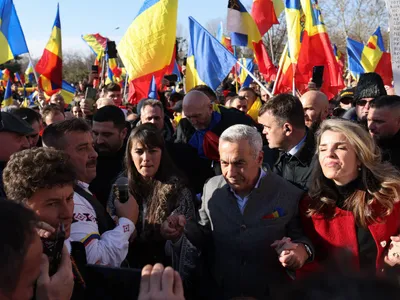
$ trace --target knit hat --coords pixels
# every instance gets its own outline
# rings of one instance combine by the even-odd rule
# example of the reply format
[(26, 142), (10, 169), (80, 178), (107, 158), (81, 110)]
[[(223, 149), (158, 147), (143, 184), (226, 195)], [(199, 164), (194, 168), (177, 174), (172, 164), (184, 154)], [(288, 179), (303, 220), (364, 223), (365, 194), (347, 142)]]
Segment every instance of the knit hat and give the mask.
[(361, 74), (360, 78), (354, 92), (354, 101), (356, 102), (363, 98), (376, 98), (383, 95), (387, 95), (382, 78), (379, 74), (373, 72)]

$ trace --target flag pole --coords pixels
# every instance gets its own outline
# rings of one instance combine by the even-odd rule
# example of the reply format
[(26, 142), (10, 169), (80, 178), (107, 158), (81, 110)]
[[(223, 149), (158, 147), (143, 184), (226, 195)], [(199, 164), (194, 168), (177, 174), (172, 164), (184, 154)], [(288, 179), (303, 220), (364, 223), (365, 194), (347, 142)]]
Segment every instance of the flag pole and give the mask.
[(268, 35), (270, 46), (270, 48), (272, 61), (275, 65), (275, 58), (273, 49), (272, 36), (271, 32), (272, 28), (272, 26), (269, 32), (268, 30)]
[(105, 85), (105, 73), (106, 63), (105, 54), (103, 54), (102, 57), (102, 66), (101, 79), (100, 77), (101, 81), (100, 83), (101, 87), (103, 84), (103, 80)]
[(32, 58), (30, 54), (30, 52), (28, 52), (28, 56), (29, 62), (32, 66), (33, 71), (34, 75), (37, 85), (38, 91), (42, 92), (39, 85), (38, 75), (37, 75), (34, 64), (33, 63)]
[(277, 75), (275, 81), (272, 92), (272, 97), (275, 93), (275, 89), (276, 91), (277, 84), (279, 80), (280, 74), (281, 76), (282, 68), (283, 64), (279, 64)]
[[(237, 72), (238, 74), (237, 65), (236, 63), (235, 65), (235, 75), (234, 73), (235, 77), (234, 75), (235, 80), (236, 94), (238, 94), (238, 89), (239, 91), (238, 84), (238, 77)], [(234, 47), (233, 45), (234, 55), (237, 60), (236, 50), (236, 46), (237, 48), (236, 44)]]
[(272, 96), (272, 95), (270, 91), (254, 76), (255, 75), (251, 73), (238, 59), (237, 62), (242, 69), (245, 70), (248, 75), (259, 85), (261, 89), (267, 93), (271, 98)]
[(292, 86), (293, 92), (292, 90), (293, 96), (296, 96), (296, 92), (295, 79), (295, 68), (292, 69), (294, 69), (292, 82)]
[(124, 102), (129, 102), (126, 99), (127, 87), (129, 83), (129, 76), (127, 72), (126, 74), (124, 87), (123, 98), (126, 101)]
[(33, 63), (32, 58), (30, 54), (30, 52), (28, 52), (28, 55), (29, 61), (32, 66), (34, 75), (37, 85), (38, 92), (40, 93), (39, 95), (38, 93), (38, 99), (37, 103), (39, 104), (40, 111), (42, 111), (43, 107), (42, 103), (40, 102), (40, 94), (42, 94), (43, 92), (43, 91), (40, 87), (39, 82), (38, 75), (35, 69), (35, 67)]

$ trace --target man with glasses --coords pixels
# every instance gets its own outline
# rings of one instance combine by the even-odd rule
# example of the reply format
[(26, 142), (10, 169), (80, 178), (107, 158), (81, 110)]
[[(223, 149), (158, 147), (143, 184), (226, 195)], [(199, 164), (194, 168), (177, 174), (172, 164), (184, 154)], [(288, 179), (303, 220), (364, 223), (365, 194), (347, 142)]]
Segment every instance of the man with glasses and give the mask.
[(340, 92), (338, 99), (340, 108), (341, 108), (347, 111), (348, 110), (352, 108), (354, 106), (352, 105), (354, 98), (354, 88), (346, 88)]
[(369, 110), (372, 102), (376, 98), (387, 94), (384, 86), (383, 81), (379, 74), (371, 72), (372, 73), (366, 73), (361, 75), (358, 83), (355, 89), (354, 95), (355, 109), (351, 109), (347, 111), (343, 118), (352, 120), (356, 121), (362, 125), (367, 126), (367, 119)]

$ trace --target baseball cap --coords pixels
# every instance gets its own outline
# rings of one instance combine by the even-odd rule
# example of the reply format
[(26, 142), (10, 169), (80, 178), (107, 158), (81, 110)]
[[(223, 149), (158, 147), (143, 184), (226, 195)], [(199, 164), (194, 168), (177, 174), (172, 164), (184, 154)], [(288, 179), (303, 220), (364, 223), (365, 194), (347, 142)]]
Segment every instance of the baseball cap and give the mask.
[(355, 88), (349, 88), (342, 90), (339, 95), (338, 101), (340, 101), (345, 98), (350, 98), (352, 100), (354, 97)]
[(173, 107), (171, 109), (176, 112), (182, 112), (183, 106), (183, 100), (179, 100), (181, 101), (177, 101)]
[(0, 132), (12, 132), (23, 135), (29, 134), (33, 132), (33, 128), (30, 125), (30, 124), (18, 117), (12, 114), (5, 112), (1, 112), (0, 127)]

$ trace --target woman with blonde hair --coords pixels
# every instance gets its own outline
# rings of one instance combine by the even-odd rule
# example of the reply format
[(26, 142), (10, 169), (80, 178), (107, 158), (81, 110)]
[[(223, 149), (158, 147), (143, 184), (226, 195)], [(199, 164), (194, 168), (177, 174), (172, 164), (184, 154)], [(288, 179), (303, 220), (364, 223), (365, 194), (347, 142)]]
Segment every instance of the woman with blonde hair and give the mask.
[(299, 272), (314, 271), (318, 269), (323, 270), (324, 263), (331, 262), (345, 252), (350, 264), (345, 266), (369, 274), (385, 273), (390, 267), (400, 263), (400, 240), (399, 236), (400, 222), (400, 205), (399, 201), (400, 183), (400, 174), (391, 164), (382, 162), (379, 150), (368, 132), (358, 125), (346, 120), (333, 119), (323, 122), (316, 136), (318, 161), (314, 169), (312, 185), (309, 190), (310, 200), (303, 202), (300, 207), (304, 230), (315, 246), (315, 258), (313, 263), (305, 265)]

